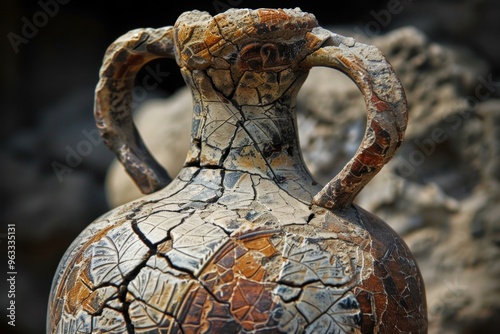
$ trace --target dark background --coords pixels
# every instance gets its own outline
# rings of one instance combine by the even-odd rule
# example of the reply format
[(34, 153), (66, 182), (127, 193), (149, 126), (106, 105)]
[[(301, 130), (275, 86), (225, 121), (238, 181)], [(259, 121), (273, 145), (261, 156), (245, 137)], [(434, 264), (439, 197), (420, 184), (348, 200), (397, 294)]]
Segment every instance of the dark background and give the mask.
[[(79, 0), (72, 0), (60, 5), (56, 0), (42, 0), (41, 3), (58, 3), (57, 12), (15, 51), (9, 39), (12, 33), (23, 36), (23, 17), (31, 22), (38, 12), (43, 11), (39, 1), (3, 1), (0, 5), (0, 179), (1, 192), (0, 227), (1, 254), (5, 254), (7, 224), (16, 224), (16, 333), (44, 333), (46, 307), (51, 281), (59, 260), (71, 241), (95, 218), (109, 209), (106, 203), (103, 183), (107, 167), (113, 158), (103, 145), (95, 145), (89, 153), (59, 181), (53, 168), (53, 162), (65, 163), (69, 148), (75, 148), (85, 137), (82, 132), (93, 130), (93, 92), (98, 79), (98, 72), (106, 47), (126, 31), (141, 27), (160, 27), (174, 24), (176, 19), (183, 11), (197, 9), (216, 14), (219, 10), (231, 7), (257, 8), (255, 1), (238, 0), (161, 2), (144, 0), (139, 2), (110, 1), (97, 3)], [(493, 77), (497, 78), (500, 71), (500, 16), (499, 1), (433, 1), (401, 0), (402, 11), (383, 24), (378, 23), (379, 30), (366, 30), (370, 22), (376, 22), (376, 14), (388, 8), (389, 1), (365, 1), (340, 1), (332, 10), (326, 9), (325, 2), (299, 1), (258, 1), (258, 7), (290, 8), (297, 7), (315, 14), (321, 26), (336, 26), (357, 27), (370, 35), (387, 32), (394, 28), (410, 24), (418, 26), (434, 40), (470, 48), (490, 64)], [(159, 67), (170, 74), (155, 93), (166, 96), (184, 84), (173, 62), (161, 62)], [(13, 328), (7, 325), (6, 313), (7, 301), (7, 287), (0, 284), (0, 333), (11, 333)], [(7, 256), (1, 255), (0, 281), (5, 284)]]

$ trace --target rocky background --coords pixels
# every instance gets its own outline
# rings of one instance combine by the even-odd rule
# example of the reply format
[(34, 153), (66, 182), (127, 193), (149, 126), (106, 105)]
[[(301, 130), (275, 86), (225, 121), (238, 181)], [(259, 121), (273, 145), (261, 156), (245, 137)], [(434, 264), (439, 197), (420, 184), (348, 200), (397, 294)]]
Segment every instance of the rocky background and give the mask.
[[(388, 222), (404, 237), (417, 259), (426, 283), (431, 333), (495, 333), (499, 327), (500, 295), (500, 165), (500, 2), (495, 0), (447, 1), (390, 0), (352, 2), (330, 13), (322, 6), (297, 1), (272, 1), (258, 6), (299, 7), (316, 15), (321, 25), (337, 32), (377, 46), (384, 52), (403, 82), (410, 106), (410, 120), (405, 142), (396, 156), (357, 198), (359, 204)], [(181, 12), (195, 8), (215, 13), (230, 7), (255, 7), (252, 2), (241, 0), (195, 1), (161, 8), (152, 1), (142, 1), (138, 4), (111, 1), (99, 6), (76, 0), (42, 0), (38, 2), (19, 1), (1, 4), (0, 83), (1, 122), (0, 167), (1, 200), (0, 239), (2, 277), (0, 281), (0, 333), (44, 333), (46, 305), (52, 276), (63, 253), (77, 234), (96, 217), (118, 204), (140, 196), (96, 135), (92, 113), (94, 88), (105, 48), (122, 33), (138, 27), (156, 27), (173, 24)], [(329, 181), (356, 150), (364, 130), (364, 108), (362, 98), (354, 85), (342, 75), (331, 70), (313, 70), (300, 93), (298, 103), (300, 138), (306, 163), (319, 182)], [(136, 88), (138, 126), (149, 147), (173, 175), (183, 162), (188, 139), (191, 107), (190, 97), (173, 62), (156, 62), (146, 67), (142, 76), (156, 70), (158, 87), (152, 91)], [(16, 224), (15, 328), (7, 324), (6, 309), (12, 299), (8, 297), (6, 243), (7, 224)]]

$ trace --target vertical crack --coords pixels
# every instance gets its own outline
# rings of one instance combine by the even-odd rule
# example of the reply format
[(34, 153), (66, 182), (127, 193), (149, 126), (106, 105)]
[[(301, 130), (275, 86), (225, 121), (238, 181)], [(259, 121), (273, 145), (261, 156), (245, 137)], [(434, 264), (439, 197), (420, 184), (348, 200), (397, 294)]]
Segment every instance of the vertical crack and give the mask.
[[(144, 234), (140, 230), (137, 225), (137, 222), (134, 218), (131, 222), (132, 231), (138, 235), (140, 239), (149, 249), (149, 251), (145, 257), (128, 275), (123, 278), (123, 283), (119, 287), (118, 298), (123, 306), (122, 311), (123, 316), (126, 324), (127, 334), (135, 334), (135, 329), (130, 316), (129, 311), (130, 306), (131, 302), (127, 300), (128, 286), (139, 274), (142, 269), (144, 268), (151, 257), (156, 254), (157, 250), (156, 246), (151, 241), (146, 238)], [(134, 210), (134, 214), (139, 211), (141, 210)]]
[(264, 154), (257, 143), (255, 139), (251, 134), (245, 127), (243, 122), (239, 121), (238, 124), (246, 133), (253, 143), (254, 148), (255, 148), (262, 158), (269, 170), (272, 175), (273, 180), (277, 182), (278, 183), (280, 183), (284, 181), (284, 177), (280, 176), (276, 174), (268, 161), (265, 157)]

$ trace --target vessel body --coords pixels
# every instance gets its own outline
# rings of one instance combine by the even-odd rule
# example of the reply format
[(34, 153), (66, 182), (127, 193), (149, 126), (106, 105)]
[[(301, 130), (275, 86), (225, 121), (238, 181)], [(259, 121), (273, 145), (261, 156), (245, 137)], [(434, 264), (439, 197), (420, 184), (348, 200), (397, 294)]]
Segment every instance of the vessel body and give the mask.
[[(96, 95), (96, 120), (106, 144), (112, 149), (141, 189), (150, 194), (108, 212), (89, 225), (67, 250), (56, 272), (50, 296), (47, 333), (427, 333), (427, 320), (424, 285), (417, 264), (403, 240), (383, 221), (353, 203), (355, 196), (395, 153), (402, 140), (407, 118), (404, 92), (390, 66), (378, 50), (322, 29), (312, 15), (298, 10), (267, 9), (251, 10), (234, 9), (214, 17), (199, 11), (184, 13), (173, 27), (137, 30), (124, 35), (111, 46), (106, 54)], [(295, 115), (295, 97), (312, 66), (330, 67), (343, 71), (357, 83), (365, 99), (368, 112), (366, 134), (355, 156), (329, 184), (320, 186), (309, 173), (301, 155)], [(193, 97), (193, 118), (190, 149), (183, 168), (177, 176), (170, 178), (149, 154), (132, 122), (129, 108), (131, 83), (140, 67), (158, 57), (175, 58)]]

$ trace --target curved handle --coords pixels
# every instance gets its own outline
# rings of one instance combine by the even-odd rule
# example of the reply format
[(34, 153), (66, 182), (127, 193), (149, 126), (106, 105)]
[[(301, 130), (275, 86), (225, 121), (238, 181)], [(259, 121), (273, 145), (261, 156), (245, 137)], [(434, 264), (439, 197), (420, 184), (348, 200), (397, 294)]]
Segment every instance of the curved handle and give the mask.
[(96, 124), (105, 143), (114, 153), (143, 193), (151, 193), (166, 186), (171, 180), (167, 173), (152, 156), (145, 146), (133, 122), (131, 110), (132, 90), (136, 74), (146, 63), (158, 58), (175, 58), (173, 38), (173, 26), (157, 29), (138, 29), (129, 32), (119, 38), (109, 46), (105, 54), (100, 72), (100, 79), (96, 87), (94, 113)]
[[(392, 67), (387, 61), (381, 51), (375, 47), (355, 42), (352, 38), (348, 38), (328, 32), (329, 37), (320, 48), (311, 54), (302, 62), (302, 66), (309, 68), (316, 66), (327, 66), (341, 71), (351, 78), (362, 92), (367, 110), (367, 125), (364, 137), (355, 155), (344, 167), (312, 200), (312, 204), (331, 209), (343, 210), (351, 206), (356, 196), (363, 188), (381, 169), (394, 155), (402, 142), (406, 128), (408, 116), (408, 108), (403, 87)], [(319, 27), (320, 31), (312, 32), (325, 37), (325, 30)]]

